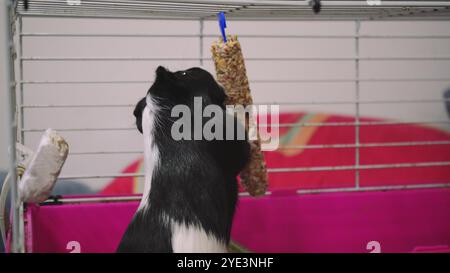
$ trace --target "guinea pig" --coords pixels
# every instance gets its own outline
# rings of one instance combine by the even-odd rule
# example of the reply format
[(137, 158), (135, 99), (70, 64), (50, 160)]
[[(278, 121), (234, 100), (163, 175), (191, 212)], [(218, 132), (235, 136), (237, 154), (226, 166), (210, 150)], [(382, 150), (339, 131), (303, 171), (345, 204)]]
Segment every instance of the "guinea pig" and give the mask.
[[(200, 68), (192, 68), (182, 71), (172, 72), (161, 66), (156, 69), (156, 77), (146, 96), (137, 103), (134, 112), (137, 129), (143, 134), (144, 142), (145, 184), (142, 200), (118, 247), (117, 252), (226, 252), (230, 237), (232, 223), (238, 197), (237, 176), (249, 161), (250, 149), (246, 134), (245, 139), (212, 139), (188, 137), (181, 139), (173, 136), (173, 126), (178, 122), (172, 113), (175, 106), (195, 112), (195, 100), (200, 101), (202, 110), (211, 105), (220, 110), (222, 115), (218, 124), (225, 134), (230, 128), (225, 121), (226, 117), (234, 120), (233, 137), (243, 125), (236, 121), (236, 117), (227, 113), (224, 103), (227, 97), (225, 91), (208, 72)], [(210, 118), (203, 116), (199, 118), (194, 116), (188, 117), (188, 121), (200, 120), (203, 126)], [(186, 126), (187, 133), (196, 134), (197, 126)]]

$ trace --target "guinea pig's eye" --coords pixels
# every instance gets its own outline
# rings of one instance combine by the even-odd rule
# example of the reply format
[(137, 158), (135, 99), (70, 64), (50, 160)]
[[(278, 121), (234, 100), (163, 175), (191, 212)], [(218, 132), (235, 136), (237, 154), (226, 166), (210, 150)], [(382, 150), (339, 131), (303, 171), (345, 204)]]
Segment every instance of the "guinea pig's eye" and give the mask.
[(187, 72), (185, 71), (184, 71), (180, 73), (182, 74), (181, 75), (185, 76), (186, 74), (187, 76)]

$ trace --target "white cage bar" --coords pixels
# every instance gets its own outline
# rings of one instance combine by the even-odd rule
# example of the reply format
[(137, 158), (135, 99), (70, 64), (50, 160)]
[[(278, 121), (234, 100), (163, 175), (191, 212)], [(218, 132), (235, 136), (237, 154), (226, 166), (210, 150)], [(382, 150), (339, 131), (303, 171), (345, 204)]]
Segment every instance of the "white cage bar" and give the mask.
[[(66, 1), (38, 0), (30, 0), (28, 10), (24, 12), (23, 5), (19, 4), (18, 12), (30, 16), (62, 16), (116, 18), (173, 19), (214, 19), (217, 12), (222, 11), (227, 13), (227, 18), (245, 20), (259, 19), (272, 20), (355, 20), (378, 19), (412, 19), (446, 19), (449, 13), (449, 1), (382, 1), (383, 5), (376, 5), (376, 1), (321, 1), (323, 8), (319, 15), (312, 13), (309, 1), (226, 0), (222, 1), (201, 0), (187, 1), (170, 1), (165, 0), (153, 1), (135, 1), (131, 0), (111, 1), (106, 0), (82, 1), (83, 5), (76, 5), (68, 6)], [(374, 2), (374, 5), (369, 5), (368, 2)]]

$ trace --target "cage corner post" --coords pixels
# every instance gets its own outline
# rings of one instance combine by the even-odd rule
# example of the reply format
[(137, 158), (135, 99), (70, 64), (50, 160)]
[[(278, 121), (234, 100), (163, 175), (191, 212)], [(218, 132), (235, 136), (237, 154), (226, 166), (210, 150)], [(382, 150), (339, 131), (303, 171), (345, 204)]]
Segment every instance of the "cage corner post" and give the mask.
[(18, 191), (16, 164), (16, 147), (17, 131), (16, 108), (16, 89), (15, 63), (16, 55), (14, 41), (14, 36), (16, 31), (15, 26), (16, 15), (15, 10), (16, 0), (4, 0), (2, 6), (3, 30), (3, 36), (5, 55), (6, 59), (3, 63), (5, 74), (4, 88), (6, 95), (6, 106), (4, 110), (7, 118), (6, 134), (8, 150), (9, 171), (11, 179), (11, 200), (12, 222), (11, 229), (12, 235), (11, 239), (10, 252), (19, 253), (24, 252), (24, 243), (23, 230), (20, 226), (21, 218), (20, 219), (22, 205), (19, 198)]

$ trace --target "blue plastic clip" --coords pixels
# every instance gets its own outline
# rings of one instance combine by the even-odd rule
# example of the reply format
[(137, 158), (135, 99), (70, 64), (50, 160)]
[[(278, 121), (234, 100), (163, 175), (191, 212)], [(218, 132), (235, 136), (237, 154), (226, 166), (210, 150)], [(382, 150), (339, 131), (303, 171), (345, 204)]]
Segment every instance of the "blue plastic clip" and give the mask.
[(219, 12), (217, 16), (218, 16), (219, 25), (223, 39), (223, 40), (226, 44), (227, 41), (225, 31), (226, 26), (227, 28), (225, 14), (223, 12)]

